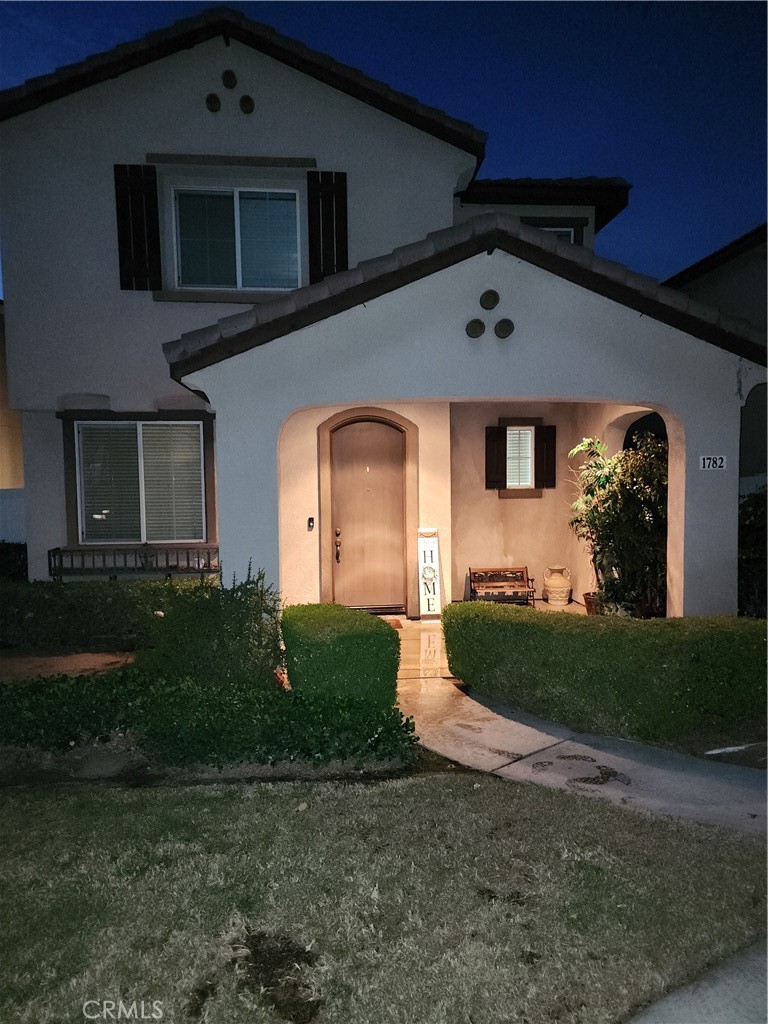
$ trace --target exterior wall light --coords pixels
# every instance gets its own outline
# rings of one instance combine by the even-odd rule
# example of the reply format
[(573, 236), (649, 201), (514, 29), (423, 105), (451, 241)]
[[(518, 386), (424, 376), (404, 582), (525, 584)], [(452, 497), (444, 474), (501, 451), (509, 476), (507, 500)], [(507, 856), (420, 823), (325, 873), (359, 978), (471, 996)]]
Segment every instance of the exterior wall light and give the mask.
[(467, 334), (470, 338), (479, 338), (485, 332), (485, 325), (483, 321), (479, 319), (472, 319), (467, 324), (465, 329)]
[(494, 332), (499, 339), (506, 339), (510, 337), (514, 330), (514, 325), (512, 321), (506, 318), (503, 318), (497, 322), (494, 328)]

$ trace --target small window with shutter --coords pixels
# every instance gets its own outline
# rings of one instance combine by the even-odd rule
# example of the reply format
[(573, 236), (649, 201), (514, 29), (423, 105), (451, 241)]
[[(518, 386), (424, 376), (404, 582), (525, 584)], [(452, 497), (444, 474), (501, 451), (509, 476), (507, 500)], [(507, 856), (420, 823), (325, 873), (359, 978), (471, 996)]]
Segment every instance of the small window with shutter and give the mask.
[(540, 497), (543, 490), (556, 487), (556, 431), (554, 426), (544, 425), (541, 420), (529, 419), (501, 419), (497, 425), (486, 427), (485, 453), (486, 459), (485, 489), (499, 491), (499, 497)]

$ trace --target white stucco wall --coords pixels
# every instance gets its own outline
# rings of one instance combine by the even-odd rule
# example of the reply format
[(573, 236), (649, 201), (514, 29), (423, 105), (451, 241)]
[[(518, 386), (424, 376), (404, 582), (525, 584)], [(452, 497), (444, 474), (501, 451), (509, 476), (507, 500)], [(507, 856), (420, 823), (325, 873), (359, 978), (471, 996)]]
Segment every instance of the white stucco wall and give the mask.
[[(290, 335), (189, 375), (186, 383), (204, 389), (216, 406), (219, 447), (220, 541), (227, 570), (243, 570), (251, 557), (277, 581), (279, 544), (277, 450), (280, 426), (293, 411), (308, 405), (380, 405), (391, 401), (483, 399), (487, 401), (609, 403), (659, 409), (671, 427), (669, 614), (735, 613), (739, 420), (742, 398), (765, 374), (761, 368), (498, 250), (476, 257)], [(727, 470), (701, 473), (697, 461), (701, 454), (726, 455)], [(517, 327), (509, 340), (499, 341), (492, 332), (493, 322), (508, 315)], [(488, 287), (498, 291), (502, 300), (490, 316), (481, 310), (478, 298)], [(483, 315), (489, 327), (480, 339), (469, 339), (464, 328), (469, 319)]]
[[(349, 244), (350, 266), (452, 223), (454, 190), (475, 164), (471, 156), (234, 41), (228, 47), (220, 37), (12, 119), (0, 127), (3, 189), (0, 201), (11, 404), (20, 409), (55, 408), (58, 395), (87, 391), (110, 394), (113, 408), (144, 409), (161, 395), (180, 391), (169, 379), (160, 344), (184, 331), (203, 326), (240, 308), (230, 304), (155, 302), (150, 292), (119, 291), (113, 164), (143, 164), (148, 153), (166, 153), (315, 158), (318, 169), (346, 171), (348, 178)], [(217, 114), (207, 111), (204, 98), (210, 91), (220, 95), (223, 107)], [(257, 107), (251, 115), (242, 114), (237, 101), (245, 92), (253, 97)], [(233, 69), (239, 82), (232, 92), (221, 86), (223, 70)]]
[[(26, 462), (29, 507), (28, 536), (31, 575), (47, 574), (46, 549), (66, 542), (62, 508), (55, 507), (46, 486), (63, 472), (60, 424), (53, 418), (56, 408), (76, 408), (82, 394), (104, 395), (103, 407), (134, 412), (197, 407), (201, 403), (170, 378), (161, 343), (245, 308), (234, 302), (157, 301), (149, 291), (120, 291), (113, 165), (144, 164), (149, 153), (313, 159), (318, 169), (347, 172), (350, 266), (453, 223), (453, 191), (466, 184), (476, 161), (471, 156), (239, 43), (217, 38), (13, 118), (0, 126), (2, 244), (8, 342), (9, 400), (14, 409), (49, 413), (48, 428), (27, 431), (28, 442), (46, 447), (28, 454)], [(264, 184), (266, 174), (305, 185), (306, 169), (284, 172), (240, 167), (231, 172), (240, 184)], [(168, 222), (164, 183), (174, 166), (158, 164), (158, 185), (161, 201), (161, 233)], [(222, 110), (211, 114), (204, 102), (210, 91), (221, 96)], [(251, 116), (241, 113), (238, 100), (247, 93), (257, 104)], [(225, 68), (235, 71), (237, 88), (225, 90), (221, 77)], [(210, 183), (215, 172), (202, 168), (199, 182)], [(164, 266), (173, 237), (165, 232)]]
[[(320, 539), (323, 526), (320, 519), (318, 500), (318, 425), (346, 407), (336, 405), (298, 410), (285, 421), (279, 436), (279, 534), (280, 542), (279, 590), (284, 603), (289, 604), (320, 601)], [(451, 472), (449, 406), (447, 402), (391, 402), (377, 408), (384, 412), (394, 412), (414, 423), (418, 428), (419, 462), (418, 489), (419, 527), (437, 527), (441, 556), (443, 604), (451, 601), (450, 563), (451, 537)], [(316, 520), (313, 532), (306, 529), (309, 516)], [(415, 547), (417, 539), (413, 537), (407, 541)]]

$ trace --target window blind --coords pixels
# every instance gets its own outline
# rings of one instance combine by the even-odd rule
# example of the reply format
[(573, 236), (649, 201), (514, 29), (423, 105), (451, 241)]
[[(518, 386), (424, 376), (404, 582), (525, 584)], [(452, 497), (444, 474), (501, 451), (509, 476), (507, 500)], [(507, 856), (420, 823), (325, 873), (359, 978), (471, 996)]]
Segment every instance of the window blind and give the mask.
[(296, 288), (298, 284), (298, 255), (296, 205), (296, 194), (279, 192), (241, 192), (239, 196), (240, 240), (243, 287), (268, 288)]
[(234, 207), (231, 193), (211, 193), (199, 191), (177, 193), (178, 230), (179, 234), (179, 268), (180, 284), (185, 286), (210, 287), (237, 287)]
[(135, 424), (81, 424), (79, 428), (79, 441), (82, 533), (84, 541), (141, 541), (141, 519), (138, 448)]
[(204, 540), (202, 500), (203, 487), (201, 426), (195, 423), (161, 424), (145, 423), (141, 425), (144, 494), (145, 539), (149, 541), (188, 540)]
[(81, 534), (83, 542), (160, 542), (205, 540), (203, 449), (201, 423), (130, 422), (126, 423), (79, 423), (78, 428), (79, 491)]

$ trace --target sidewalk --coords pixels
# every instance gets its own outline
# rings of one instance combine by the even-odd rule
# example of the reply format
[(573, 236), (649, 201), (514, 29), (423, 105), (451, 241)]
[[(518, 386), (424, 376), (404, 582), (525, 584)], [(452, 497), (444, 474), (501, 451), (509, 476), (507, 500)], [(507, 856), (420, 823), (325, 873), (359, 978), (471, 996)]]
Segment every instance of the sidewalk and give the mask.
[[(439, 621), (401, 622), (401, 662), (398, 683), (399, 704), (404, 714), (413, 716), (422, 745), (459, 763), (509, 779), (530, 782), (605, 799), (638, 811), (719, 826), (754, 836), (766, 836), (766, 774), (760, 770), (725, 764), (718, 764), (626, 740), (577, 733), (558, 724), (521, 713), (510, 714), (505, 708), (474, 700), (461, 691), (449, 674)], [(698, 981), (668, 995), (631, 1018), (626, 1024), (766, 1024), (766, 946), (763, 942), (710, 969)]]
[(632, 809), (724, 827), (759, 836), (766, 834), (766, 773), (735, 765), (715, 763), (632, 741), (581, 733), (522, 712), (511, 713), (503, 707), (468, 697), (451, 679), (443, 648), (439, 621), (403, 622), (398, 693), (402, 713), (413, 716), (422, 745), (456, 762), (503, 777), (604, 798)]

